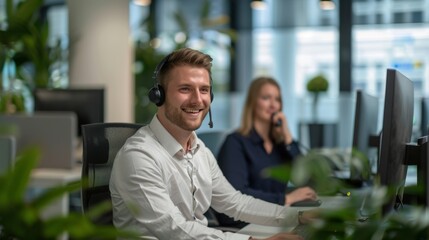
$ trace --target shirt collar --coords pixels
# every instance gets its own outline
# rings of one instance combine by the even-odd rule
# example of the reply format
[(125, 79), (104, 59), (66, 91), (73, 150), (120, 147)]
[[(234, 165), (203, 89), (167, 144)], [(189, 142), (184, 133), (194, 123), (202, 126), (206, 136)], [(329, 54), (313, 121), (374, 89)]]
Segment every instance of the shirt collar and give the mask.
[[(171, 156), (173, 156), (177, 153), (183, 149), (181, 145), (164, 127), (160, 122), (157, 117), (157, 115), (155, 115), (152, 119), (149, 125), (150, 128), (160, 143), (166, 150)], [(192, 132), (191, 138), (191, 151), (194, 155), (199, 148), (200, 147), (196, 140), (197, 136), (195, 132)]]

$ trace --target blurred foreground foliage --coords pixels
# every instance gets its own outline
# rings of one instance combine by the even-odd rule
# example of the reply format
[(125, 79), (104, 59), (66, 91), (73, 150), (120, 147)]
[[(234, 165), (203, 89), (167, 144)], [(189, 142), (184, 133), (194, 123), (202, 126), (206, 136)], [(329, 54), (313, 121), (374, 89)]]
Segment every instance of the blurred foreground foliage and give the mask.
[(115, 239), (118, 237), (126, 237), (131, 239), (137, 235), (131, 233), (120, 231), (112, 226), (97, 226), (91, 221), (92, 217), (99, 216), (112, 208), (110, 201), (102, 203), (88, 212), (84, 214), (76, 212), (72, 212), (67, 215), (62, 215), (49, 217), (43, 216), (43, 211), (51, 204), (65, 194), (79, 190), (84, 186), (86, 181), (76, 181), (71, 183), (50, 188), (39, 195), (30, 200), (26, 200), (26, 193), (29, 188), (32, 170), (36, 167), (40, 156), (40, 152), (38, 148), (30, 148), (19, 154), (16, 159), (15, 164), (2, 175), (0, 175), (0, 239), (20, 240), (35, 239), (54, 240), (67, 233), (70, 239)]
[[(339, 198), (349, 192), (348, 201), (343, 201), (334, 208), (321, 208), (320, 217), (309, 225), (311, 239), (354, 240), (363, 239), (380, 240), (429, 239), (429, 212), (426, 206), (413, 205), (400, 207), (398, 210), (383, 214), (383, 205), (396, 196), (397, 186), (381, 186), (377, 176), (372, 176), (372, 186), (354, 190), (346, 181), (333, 177), (333, 166), (346, 158), (347, 164), (354, 166), (365, 177), (371, 177), (371, 172), (368, 166), (368, 159), (364, 154), (354, 149), (349, 153), (335, 151), (323, 151), (319, 149), (310, 151), (296, 160), (294, 166), (279, 166), (266, 169), (265, 175), (280, 181), (292, 183), (296, 186), (311, 186), (317, 191), (319, 196), (331, 196)], [(423, 194), (425, 190), (419, 189), (415, 194)]]

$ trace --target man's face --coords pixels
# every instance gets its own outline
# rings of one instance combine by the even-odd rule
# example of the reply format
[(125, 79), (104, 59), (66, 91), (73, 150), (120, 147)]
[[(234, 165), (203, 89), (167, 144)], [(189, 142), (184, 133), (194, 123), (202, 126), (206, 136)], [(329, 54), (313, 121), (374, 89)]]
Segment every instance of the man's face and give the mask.
[(203, 120), (208, 113), (211, 101), (210, 96), (210, 79), (209, 74), (206, 69), (189, 66), (178, 66), (173, 69), (167, 76), (165, 91), (166, 95), (165, 102), (160, 108), (161, 120), (165, 117), (164, 124), (167, 124), (166, 128), (181, 129), (188, 131), (193, 131), (197, 129), (201, 126)]

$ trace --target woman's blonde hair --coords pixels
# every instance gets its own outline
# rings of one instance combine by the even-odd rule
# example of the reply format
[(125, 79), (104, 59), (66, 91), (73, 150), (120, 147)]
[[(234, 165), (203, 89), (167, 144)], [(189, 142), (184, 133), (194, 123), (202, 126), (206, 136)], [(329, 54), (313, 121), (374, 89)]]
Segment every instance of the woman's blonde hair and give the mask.
[[(277, 82), (277, 81), (270, 77), (258, 77), (253, 80), (248, 90), (243, 111), (240, 128), (238, 130), (239, 133), (245, 136), (249, 135), (254, 123), (254, 112), (257, 100), (260, 94), (261, 89), (264, 85), (269, 84), (274, 85), (279, 91), (281, 93), (280, 85)], [(282, 98), (280, 93), (280, 105), (282, 109)]]

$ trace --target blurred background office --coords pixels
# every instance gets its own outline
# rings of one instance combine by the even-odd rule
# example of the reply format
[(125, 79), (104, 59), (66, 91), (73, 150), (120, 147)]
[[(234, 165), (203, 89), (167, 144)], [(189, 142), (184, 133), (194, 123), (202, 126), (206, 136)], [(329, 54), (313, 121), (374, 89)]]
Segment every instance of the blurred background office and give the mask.
[[(152, 77), (153, 70), (162, 57), (176, 48), (186, 46), (198, 49), (208, 53), (214, 58), (213, 75), (215, 97), (212, 106), (214, 125), (213, 130), (231, 130), (238, 126), (244, 95), (251, 80), (256, 76), (267, 75), (279, 80), (284, 98), (284, 107), (293, 135), (303, 137), (299, 126), (314, 122), (336, 126), (333, 132), (334, 145), (340, 147), (350, 147), (352, 142), (354, 93), (357, 88), (384, 99), (386, 68), (397, 68), (414, 82), (416, 99), (429, 95), (429, 0), (335, 0), (326, 6), (326, 0), (269, 0), (259, 1), (259, 7), (252, 7), (251, 0), (151, 0), (141, 1), (113, 0), (44, 0), (42, 6), (35, 15), (49, 24), (49, 36), (47, 44), (52, 48), (60, 41), (61, 57), (50, 71), (51, 87), (66, 88), (76, 86), (103, 86), (106, 91), (106, 121), (115, 121), (147, 123), (156, 108), (147, 98), (147, 91), (154, 83)], [(311, 78), (321, 74), (329, 81), (329, 89), (320, 95), (316, 112), (312, 110), (313, 96), (305, 87)], [(0, 0), (0, 22), (6, 22), (6, 0)], [(417, 136), (420, 129), (420, 108), (415, 109), (415, 130)], [(23, 67), (28, 73), (35, 72), (30, 63)], [(200, 131), (210, 131), (207, 118)], [(26, 82), (31, 81), (31, 74), (19, 76)], [(1, 24), (0, 28), (6, 28), (6, 24)]]

